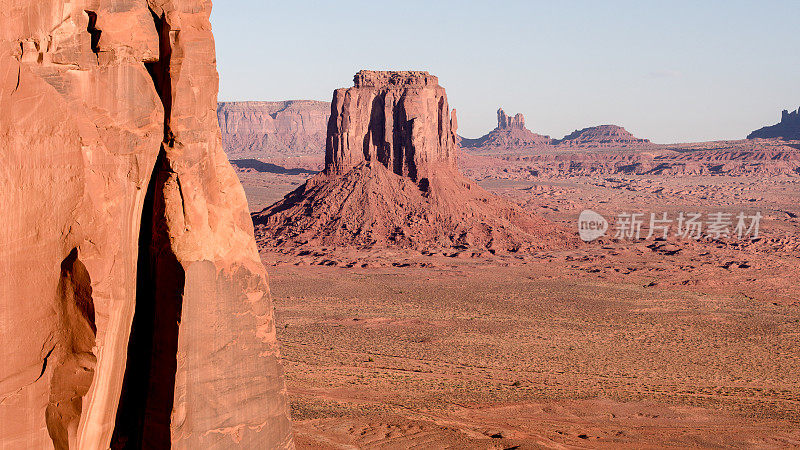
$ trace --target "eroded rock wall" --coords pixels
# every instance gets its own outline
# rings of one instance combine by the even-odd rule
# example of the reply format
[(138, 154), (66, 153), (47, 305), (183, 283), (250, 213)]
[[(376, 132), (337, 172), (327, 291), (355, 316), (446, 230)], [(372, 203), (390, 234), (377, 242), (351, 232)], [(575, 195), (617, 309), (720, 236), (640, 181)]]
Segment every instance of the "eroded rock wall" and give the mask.
[(497, 112), (498, 122), (497, 129), (501, 130), (508, 129), (525, 129), (525, 119), (523, 114), (519, 113), (512, 117), (507, 115), (501, 107)]
[(274, 102), (251, 101), (239, 102), (220, 102), (217, 108), (217, 114), (222, 134), (223, 146), (230, 158), (240, 158), (247, 157), (269, 159), (291, 156), (322, 156), (325, 145), (327, 125), (330, 114), (330, 102), (303, 100), (290, 100)]
[(217, 78), (214, 45), (209, 22), (210, 1), (169, 0), (61, 1), (0, 0), (0, 209), (3, 219), (0, 237), (0, 448), (106, 448), (145, 443), (187, 448), (214, 448), (238, 445), (291, 446), (290, 429), (266, 275), (258, 257), (244, 194), (221, 148), (215, 110)]
[(438, 78), (425, 72), (407, 71), (359, 71), (354, 78), (354, 87), (338, 89), (334, 92), (326, 146), (326, 173), (343, 173), (364, 161), (376, 161), (397, 174), (411, 178), (415, 183), (429, 178), (430, 167), (441, 166), (455, 167), (457, 155), (455, 110), (451, 115), (444, 88), (438, 85)]

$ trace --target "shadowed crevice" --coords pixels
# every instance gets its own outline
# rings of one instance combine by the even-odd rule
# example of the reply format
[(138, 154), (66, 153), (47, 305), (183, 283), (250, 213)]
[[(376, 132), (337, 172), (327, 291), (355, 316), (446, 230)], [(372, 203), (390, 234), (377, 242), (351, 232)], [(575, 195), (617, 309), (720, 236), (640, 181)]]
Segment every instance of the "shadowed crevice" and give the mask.
[(180, 186), (177, 176), (170, 166), (166, 152), (174, 146), (174, 139), (170, 127), (172, 104), (172, 90), (170, 68), (172, 50), (170, 42), (171, 29), (164, 16), (153, 13), (153, 19), (160, 38), (159, 61), (145, 64), (164, 107), (164, 139), (148, 187), (143, 206), (139, 241), (136, 304), (128, 347), (126, 368), (111, 446), (115, 449), (171, 448), (171, 417), (173, 408), (177, 366), (178, 337), (185, 283), (185, 272), (173, 251), (166, 216), (165, 186), (171, 181)]
[(102, 32), (102, 31), (97, 28), (97, 15), (94, 11), (86, 11), (89, 20), (88, 22), (87, 31), (91, 37), (91, 49), (96, 55), (100, 53), (100, 49), (99, 44)]
[(78, 427), (83, 407), (83, 398), (88, 392), (94, 378), (96, 363), (96, 358), (93, 352), (96, 338), (95, 310), (92, 295), (91, 279), (85, 265), (78, 259), (78, 250), (74, 248), (62, 262), (58, 291), (60, 302), (58, 306), (58, 314), (62, 331), (57, 343), (48, 353), (42, 365), (42, 376), (51, 364), (53, 369), (50, 381), (49, 403), (45, 411), (45, 416), (48, 432), (56, 449), (67, 449), (76, 444)]
[(183, 268), (171, 248), (164, 212), (164, 184), (173, 175), (167, 164), (163, 149), (153, 173), (144, 206), (139, 246), (136, 308), (128, 347), (127, 364), (112, 445), (114, 449), (169, 448), (171, 443), (170, 420), (173, 407), (179, 329), (181, 318), (185, 276)]
[(172, 30), (170, 25), (163, 14), (160, 16), (151, 9), (151, 12), (159, 38), (159, 61), (144, 63), (151, 76), (164, 108), (164, 135), (163, 142), (170, 146), (174, 146), (174, 139), (171, 129), (172, 96), (171, 63), (172, 53), (171, 34)]

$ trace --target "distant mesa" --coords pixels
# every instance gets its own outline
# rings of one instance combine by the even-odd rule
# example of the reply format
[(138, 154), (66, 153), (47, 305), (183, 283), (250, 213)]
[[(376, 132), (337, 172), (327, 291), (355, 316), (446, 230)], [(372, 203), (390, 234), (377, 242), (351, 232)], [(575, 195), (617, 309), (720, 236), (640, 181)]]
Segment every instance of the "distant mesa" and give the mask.
[(637, 138), (622, 127), (615, 125), (601, 125), (574, 131), (557, 142), (558, 146), (579, 147), (624, 147), (639, 146), (643, 144), (649, 144), (650, 140)]
[(762, 139), (773, 139), (778, 138), (786, 140), (795, 140), (800, 139), (800, 108), (795, 111), (782, 110), (781, 121), (777, 124), (770, 126), (764, 127), (749, 134), (746, 139), (764, 138)]
[(512, 252), (563, 247), (577, 241), (574, 234), (540, 217), (529, 214), (517, 205), (489, 193), (460, 174), (456, 166), (458, 153), (456, 112), (450, 111), (445, 89), (438, 84), (438, 79), (426, 72), (396, 71), (362, 71), (354, 76), (354, 87), (339, 89), (334, 92), (326, 138), (325, 169), (277, 203), (253, 215), (258, 240), (262, 246), (283, 249), (288, 252), (301, 252), (304, 248), (343, 247), (366, 249), (392, 246), (410, 248), (422, 251), (437, 249), (476, 249), (493, 252)]
[(550, 137), (534, 133), (525, 127), (525, 117), (520, 112), (512, 117), (507, 115), (501, 107), (497, 112), (498, 126), (489, 133), (477, 139), (473, 139), (461, 138), (461, 146), (465, 148), (490, 148), (494, 149), (507, 150), (519, 148), (527, 148), (550, 144), (554, 142)]
[(236, 158), (248, 157), (253, 158), (270, 159), (308, 155), (320, 155), (325, 145), (326, 128), (330, 112), (330, 102), (307, 100), (272, 101), (218, 102), (217, 114), (221, 132), (223, 146), (229, 157)]

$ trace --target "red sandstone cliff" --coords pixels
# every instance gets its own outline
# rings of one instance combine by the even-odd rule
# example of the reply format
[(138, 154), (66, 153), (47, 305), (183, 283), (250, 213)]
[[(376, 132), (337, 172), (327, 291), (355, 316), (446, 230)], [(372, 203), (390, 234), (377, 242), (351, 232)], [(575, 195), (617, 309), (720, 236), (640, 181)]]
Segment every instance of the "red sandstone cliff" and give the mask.
[(454, 131), (457, 127), (455, 111), (451, 115), (444, 90), (438, 83), (438, 78), (425, 72), (388, 72), (360, 71), (354, 78), (355, 88), (339, 89), (334, 92), (326, 144), (326, 172), (341, 174), (362, 162), (375, 160), (398, 175), (406, 176), (416, 183), (428, 178), (429, 167), (442, 165), (451, 167), (455, 165), (457, 148)]
[(154, 447), (159, 448), (290, 447), (290, 427), (266, 276), (258, 255), (243, 191), (222, 150), (215, 111), (218, 79), (209, 16), (212, 3), (183, 0), (52, 1), (0, 0), (0, 208), (4, 216), (0, 235), (0, 448), (63, 448)]

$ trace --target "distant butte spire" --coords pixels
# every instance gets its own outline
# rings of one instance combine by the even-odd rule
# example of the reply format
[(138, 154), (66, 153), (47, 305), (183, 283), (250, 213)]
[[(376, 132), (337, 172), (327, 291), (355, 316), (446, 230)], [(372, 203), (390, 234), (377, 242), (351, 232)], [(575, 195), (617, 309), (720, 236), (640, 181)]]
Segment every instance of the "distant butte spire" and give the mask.
[(781, 113), (781, 119), (779, 123), (771, 126), (764, 127), (751, 133), (746, 137), (749, 139), (759, 138), (766, 139), (780, 138), (790, 140), (800, 139), (800, 108), (796, 111), (783, 110)]
[(502, 108), (499, 108), (497, 112), (498, 122), (498, 129), (502, 130), (507, 129), (525, 129), (525, 118), (521, 113), (517, 113), (513, 118), (507, 115)]

